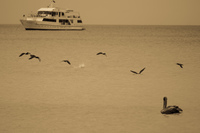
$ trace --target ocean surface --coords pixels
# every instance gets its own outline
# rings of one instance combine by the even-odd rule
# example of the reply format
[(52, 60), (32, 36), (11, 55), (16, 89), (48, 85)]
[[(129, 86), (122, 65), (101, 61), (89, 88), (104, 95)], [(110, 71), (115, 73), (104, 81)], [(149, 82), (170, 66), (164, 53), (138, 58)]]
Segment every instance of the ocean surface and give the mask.
[[(200, 133), (200, 34), (200, 26), (152, 26), (132, 25), (86, 25), (84, 31), (27, 31), (20, 25), (0, 25), (0, 133), (162, 133), (176, 132), (181, 133)], [(163, 96), (168, 97), (168, 105), (177, 105), (184, 110), (181, 114), (167, 115), (159, 113), (163, 107)], [(28, 60), (29, 55), (19, 56), (22, 52), (28, 52), (40, 57), (41, 62), (37, 59)], [(130, 70), (139, 72), (142, 68), (146, 69), (140, 74), (135, 74), (130, 72)], [(105, 52), (108, 56), (100, 55), (95, 55), (99, 52)], [(70, 61), (71, 65), (61, 61), (66, 59)], [(180, 63), (184, 64), (182, 69), (175, 63)]]

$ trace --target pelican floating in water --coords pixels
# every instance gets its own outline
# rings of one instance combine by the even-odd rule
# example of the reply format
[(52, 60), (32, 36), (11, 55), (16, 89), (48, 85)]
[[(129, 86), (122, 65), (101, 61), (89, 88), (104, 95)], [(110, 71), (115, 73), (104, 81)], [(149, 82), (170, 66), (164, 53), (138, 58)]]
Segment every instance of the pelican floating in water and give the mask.
[(40, 62), (41, 60), (38, 56), (32, 55), (30, 55), (30, 56), (29, 60), (35, 58), (39, 60)]
[(162, 114), (168, 114), (181, 113), (183, 110), (177, 106), (176, 105), (172, 106), (167, 106), (167, 97), (164, 97), (163, 100), (163, 109), (161, 111)]
[(106, 53), (100, 52), (95, 55), (100, 55), (101, 54), (107, 56)]
[(20, 57), (24, 55), (29, 55), (31, 53), (27, 52), (26, 53), (22, 53), (18, 56)]
[(134, 71), (130, 70), (131, 72), (137, 74), (141, 74), (144, 70), (145, 68), (142, 69), (142, 71), (141, 69), (139, 73)]
[(178, 65), (182, 68), (183, 68), (183, 64), (179, 63), (175, 63)]
[(66, 62), (70, 65), (72, 64), (67, 60), (63, 60), (62, 62)]

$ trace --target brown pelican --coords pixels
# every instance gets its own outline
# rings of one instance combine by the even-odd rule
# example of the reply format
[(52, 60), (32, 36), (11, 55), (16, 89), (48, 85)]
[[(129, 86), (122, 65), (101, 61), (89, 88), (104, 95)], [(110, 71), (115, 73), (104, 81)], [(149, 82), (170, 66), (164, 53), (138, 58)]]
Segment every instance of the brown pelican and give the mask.
[(130, 70), (131, 72), (137, 74), (141, 74), (144, 70), (145, 68), (142, 69), (142, 71), (141, 69), (139, 73), (134, 71)]
[(161, 111), (162, 114), (168, 114), (181, 113), (183, 110), (177, 106), (176, 105), (172, 106), (167, 106), (167, 97), (164, 97), (163, 100), (163, 109)]
[(175, 64), (179, 65), (182, 69), (183, 68), (183, 64), (177, 63)]
[(40, 62), (41, 60), (38, 56), (32, 55), (30, 55), (30, 56), (29, 60), (35, 58), (39, 60)]
[(95, 55), (100, 55), (101, 54), (107, 56), (106, 53), (100, 52)]
[(31, 53), (27, 52), (26, 53), (22, 53), (18, 56), (20, 57), (24, 55), (29, 55)]
[(66, 62), (70, 65), (72, 64), (67, 60), (63, 60), (62, 62)]

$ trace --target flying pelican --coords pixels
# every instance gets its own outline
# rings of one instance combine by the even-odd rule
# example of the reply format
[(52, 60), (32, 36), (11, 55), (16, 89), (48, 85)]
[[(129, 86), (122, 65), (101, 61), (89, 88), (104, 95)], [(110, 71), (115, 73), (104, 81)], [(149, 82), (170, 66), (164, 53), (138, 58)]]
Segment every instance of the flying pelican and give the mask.
[(182, 69), (183, 68), (183, 64), (177, 63), (175, 64), (179, 65)]
[(70, 65), (72, 64), (67, 60), (63, 60), (62, 62), (66, 62)]
[(39, 60), (40, 62), (41, 60), (38, 56), (32, 55), (30, 55), (30, 56), (29, 60), (35, 58)]
[(134, 71), (130, 70), (131, 72), (137, 74), (141, 74), (144, 70), (145, 68), (142, 69), (142, 71), (141, 69), (139, 73)]
[(20, 57), (24, 55), (27, 55), (31, 53), (27, 52), (26, 53), (22, 53), (18, 56)]
[(161, 111), (162, 114), (167, 114), (180, 113), (183, 111), (182, 109), (175, 105), (173, 106), (167, 106), (167, 97), (164, 97), (163, 100), (163, 109)]
[(106, 53), (100, 52), (95, 55), (100, 55), (101, 54), (107, 56)]

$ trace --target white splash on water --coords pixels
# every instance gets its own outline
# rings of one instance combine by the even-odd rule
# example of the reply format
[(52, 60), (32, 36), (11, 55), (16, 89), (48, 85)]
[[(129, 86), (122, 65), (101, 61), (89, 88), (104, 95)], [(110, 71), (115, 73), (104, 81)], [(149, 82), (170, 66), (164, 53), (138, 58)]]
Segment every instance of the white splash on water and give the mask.
[(82, 64), (78, 64), (80, 65), (73, 67), (76, 68), (84, 68), (85, 66), (85, 64), (83, 62)]
[(79, 64), (79, 68), (84, 68), (85, 66), (85, 64), (83, 63), (81, 64)]

